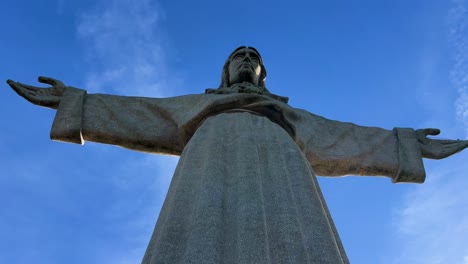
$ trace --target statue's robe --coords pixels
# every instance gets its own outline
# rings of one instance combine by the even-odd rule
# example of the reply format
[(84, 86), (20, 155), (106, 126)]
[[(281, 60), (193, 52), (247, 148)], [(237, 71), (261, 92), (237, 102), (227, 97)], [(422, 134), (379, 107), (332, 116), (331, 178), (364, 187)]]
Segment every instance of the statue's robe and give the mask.
[(399, 128), (388, 130), (329, 120), (262, 95), (250, 94), (203, 94), (166, 98), (127, 97), (98, 94), (89, 95), (83, 90), (69, 87), (65, 91), (52, 127), (51, 139), (83, 144), (85, 140), (116, 145), (143, 152), (180, 155), (179, 161), (153, 234), (143, 260), (144, 264), (167, 263), (349, 263), (318, 185), (315, 174), (326, 176), (359, 175), (388, 176), (395, 182), (424, 182), (425, 174), (418, 143), (413, 129)]

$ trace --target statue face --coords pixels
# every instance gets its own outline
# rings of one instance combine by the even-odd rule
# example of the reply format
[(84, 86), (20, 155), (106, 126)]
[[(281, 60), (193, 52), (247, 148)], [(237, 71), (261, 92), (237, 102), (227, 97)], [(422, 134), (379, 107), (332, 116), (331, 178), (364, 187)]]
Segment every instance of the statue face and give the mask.
[(261, 72), (260, 59), (258, 54), (254, 50), (246, 48), (244, 48), (237, 51), (232, 55), (228, 69), (229, 73), (229, 84), (231, 85), (237, 83), (245, 82), (249, 82), (256, 85), (259, 85), (259, 80)]

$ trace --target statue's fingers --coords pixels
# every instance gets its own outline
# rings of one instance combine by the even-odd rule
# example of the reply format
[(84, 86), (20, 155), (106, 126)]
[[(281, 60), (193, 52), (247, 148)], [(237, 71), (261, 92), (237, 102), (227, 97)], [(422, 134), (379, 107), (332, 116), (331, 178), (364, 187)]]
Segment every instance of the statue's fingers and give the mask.
[(65, 85), (62, 82), (56, 79), (50, 77), (40, 76), (39, 75), (38, 80), (39, 82), (44, 83), (51, 85), (55, 87), (55, 86), (59, 86), (63, 87)]
[(53, 85), (56, 83), (56, 80), (50, 77), (42, 76), (38, 76), (38, 82), (44, 83), (48, 84)]
[(468, 147), (468, 140), (438, 140), (436, 141), (444, 146), (442, 147), (450, 147), (454, 146), (456, 147), (461, 146)]
[(34, 104), (39, 104), (40, 100), (37, 95), (37, 91), (33, 90), (23, 86), (22, 84), (15, 82), (9, 82), (10, 87), (19, 95), (28, 101)]
[(32, 92), (36, 92), (42, 89), (44, 89), (39, 87), (38, 87), (25, 84), (24, 83), (16, 82), (16, 84), (23, 87), (23, 88)]
[(12, 81), (13, 80), (8, 80), (7, 82), (12, 89), (19, 95), (23, 97), (28, 96), (29, 96), (31, 92), (36, 92), (34, 91), (29, 89), (20, 83)]
[(19, 82), (15, 82), (15, 81), (9, 79), (7, 82), (12, 89), (18, 92), (20, 90), (29, 90), (34, 92), (38, 90), (40, 89), (37, 87), (32, 86), (24, 84)]
[(459, 144), (457, 146), (458, 151), (457, 152), (465, 149), (468, 148), (468, 140), (460, 140)]
[(422, 130), (423, 132), (426, 136), (429, 135), (439, 135), (440, 133), (440, 129), (432, 128), (427, 128)]
[(452, 144), (444, 145), (442, 148), (440, 153), (439, 158), (444, 158), (450, 156), (463, 150), (468, 147), (468, 141), (462, 140), (458, 141), (454, 141), (450, 143)]
[(446, 145), (441, 148), (442, 151), (447, 152), (454, 152), (460, 149), (460, 150), (464, 148), (464, 144), (454, 144), (450, 145)]

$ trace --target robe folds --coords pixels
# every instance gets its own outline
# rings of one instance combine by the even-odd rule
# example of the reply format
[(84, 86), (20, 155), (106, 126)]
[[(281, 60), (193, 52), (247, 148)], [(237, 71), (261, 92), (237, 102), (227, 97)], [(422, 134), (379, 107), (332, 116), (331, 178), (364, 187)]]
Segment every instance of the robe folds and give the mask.
[(385, 129), (359, 126), (355, 124), (330, 120), (290, 106), (266, 96), (255, 94), (200, 94), (166, 98), (127, 97), (99, 94), (88, 94), (83, 90), (67, 86), (51, 129), (51, 139), (82, 144), (87, 141), (111, 144), (139, 151), (181, 156), (142, 263), (146, 264), (167, 263), (349, 263), (314, 174), (326, 176), (358, 175), (387, 176), (394, 182), (424, 182), (425, 174), (419, 147), (414, 130), (406, 128)]

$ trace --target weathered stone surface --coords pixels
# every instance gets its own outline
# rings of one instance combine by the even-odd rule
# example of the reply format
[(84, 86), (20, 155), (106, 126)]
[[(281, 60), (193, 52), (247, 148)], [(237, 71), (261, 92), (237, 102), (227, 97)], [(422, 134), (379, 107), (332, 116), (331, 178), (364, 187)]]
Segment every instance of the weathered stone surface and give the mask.
[(265, 117), (245, 112), (235, 112), (216, 115), (205, 120), (184, 149), (156, 227), (147, 250), (143, 263), (347, 263), (341, 244), (329, 217), (316, 181), (310, 166), (300, 150), (285, 130)]
[[(263, 95), (237, 93), (192, 95), (163, 99), (101, 95), (86, 95), (81, 89), (67, 89), (57, 115), (51, 134), (58, 140), (77, 142), (81, 139), (111, 144), (146, 152), (182, 155), (157, 225), (147, 250), (143, 263), (185, 263), (190, 259), (197, 263), (203, 259), (206, 263), (284, 263), (347, 263), (346, 256), (316, 181), (311, 165), (321, 175), (330, 176), (353, 175), (381, 175), (390, 177), (395, 181), (424, 181), (424, 170), (419, 153), (410, 142), (416, 142), (413, 130), (404, 129), (405, 135), (398, 137), (400, 128), (393, 131), (372, 127), (365, 127), (326, 119), (309, 113)], [(70, 131), (82, 131), (76, 138), (70, 138)], [(77, 102), (85, 102), (83, 107), (67, 107)]]

